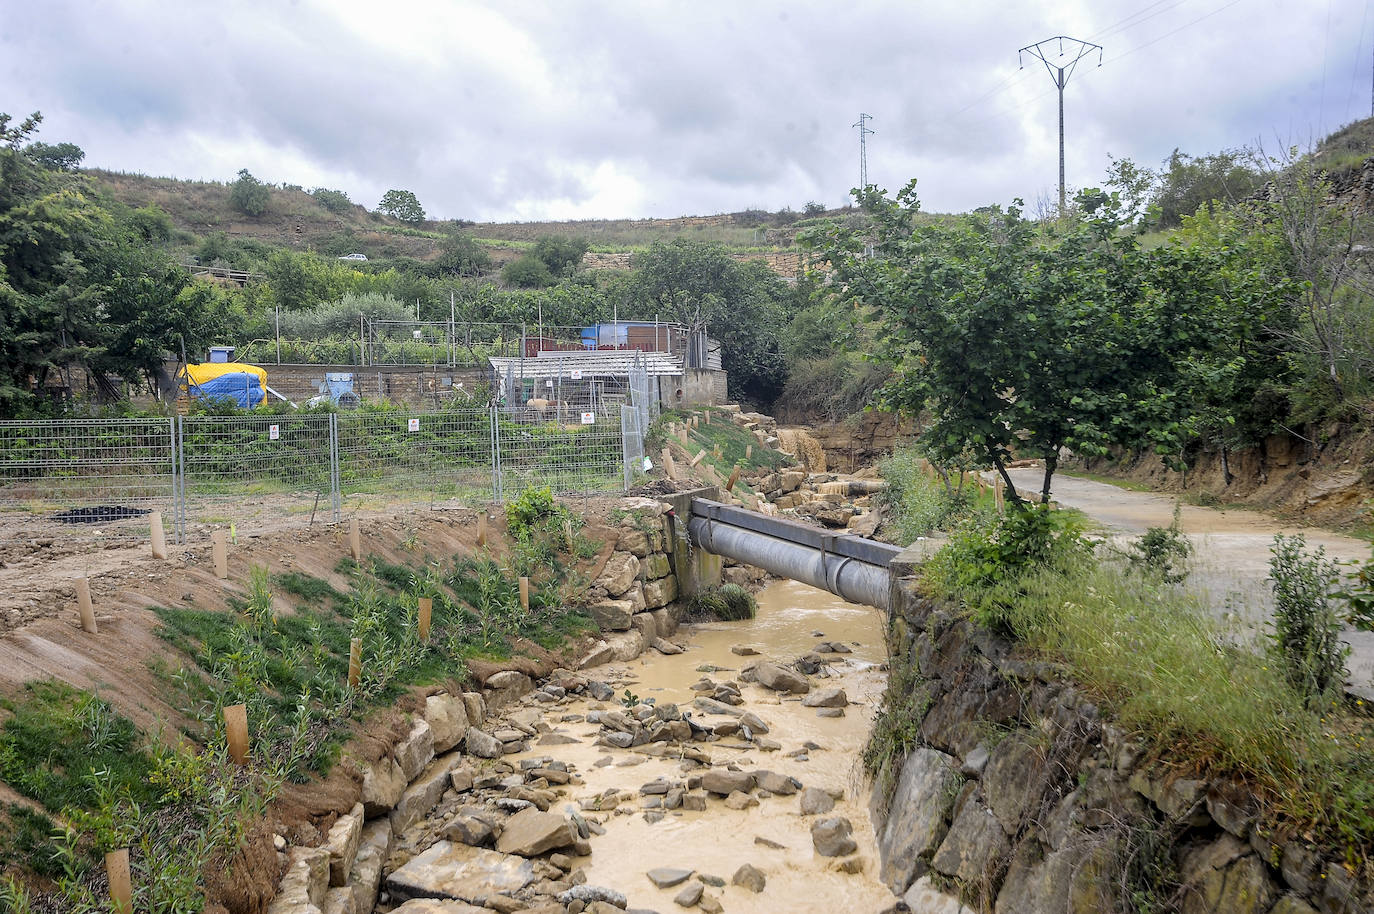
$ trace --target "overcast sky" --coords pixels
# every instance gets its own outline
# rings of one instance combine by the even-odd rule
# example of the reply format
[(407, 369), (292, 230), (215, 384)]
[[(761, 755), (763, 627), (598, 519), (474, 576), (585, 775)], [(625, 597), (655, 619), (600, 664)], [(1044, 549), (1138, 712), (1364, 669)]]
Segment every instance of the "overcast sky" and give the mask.
[(1054, 83), (1039, 60), (1018, 69), (1017, 48), (1060, 34), (1097, 42), (1106, 50), (1081, 61), (1065, 92), (1069, 186), (1099, 185), (1112, 154), (1156, 166), (1175, 146), (1196, 154), (1262, 141), (1270, 149), (1309, 141), (1370, 112), (1372, 0), (939, 0), (735, 2), (364, 0), (0, 0), (0, 112), (45, 114), (41, 140), (75, 142), (87, 152), (86, 165), (174, 177), (229, 180), (244, 166), (263, 181), (338, 188), (371, 209), (390, 187), (414, 190), (431, 217), (489, 220), (657, 217), (844, 203), (859, 174), (858, 114), (872, 115), (868, 152), (869, 180), (894, 191), (916, 176), (925, 208), (944, 212), (1055, 195), (1057, 177), (1057, 119)]

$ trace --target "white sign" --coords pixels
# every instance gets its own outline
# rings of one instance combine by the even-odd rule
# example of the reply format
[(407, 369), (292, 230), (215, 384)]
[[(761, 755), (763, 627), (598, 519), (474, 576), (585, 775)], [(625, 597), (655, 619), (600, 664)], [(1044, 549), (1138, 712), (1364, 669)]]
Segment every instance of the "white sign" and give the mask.
[(595, 413), (590, 411), (581, 412), (581, 424), (586, 425), (594, 425), (596, 420)]
[(420, 418), (410, 418), (408, 421), (408, 430), (411, 432), (418, 432), (420, 429)]
[(583, 376), (582, 370), (578, 369), (570, 369), (570, 380), (581, 380)]
[(546, 381), (546, 387), (550, 389), (554, 387), (554, 382), (551, 378)]
[(271, 424), (269, 427), (269, 440), (278, 440), (280, 437), (280, 428), (278, 424)]

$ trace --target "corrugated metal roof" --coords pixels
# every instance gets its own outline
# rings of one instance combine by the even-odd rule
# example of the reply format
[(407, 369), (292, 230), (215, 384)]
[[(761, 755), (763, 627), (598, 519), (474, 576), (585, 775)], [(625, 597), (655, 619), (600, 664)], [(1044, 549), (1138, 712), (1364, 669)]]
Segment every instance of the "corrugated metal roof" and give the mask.
[(553, 378), (570, 379), (572, 371), (580, 371), (583, 379), (628, 376), (636, 358), (641, 358), (649, 376), (683, 376), (681, 364), (665, 353), (603, 350), (591, 350), (583, 352), (561, 352), (541, 353), (538, 358), (522, 360), (515, 358), (489, 357), (490, 365), (503, 378), (509, 366), (513, 366), (516, 375), (539, 380)]

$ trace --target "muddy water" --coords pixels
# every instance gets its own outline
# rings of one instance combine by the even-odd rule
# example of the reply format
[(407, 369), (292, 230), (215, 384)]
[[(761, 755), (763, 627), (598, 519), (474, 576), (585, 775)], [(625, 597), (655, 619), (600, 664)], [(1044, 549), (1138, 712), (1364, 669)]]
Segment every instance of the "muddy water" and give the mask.
[[(586, 813), (603, 821), (606, 834), (591, 837), (593, 852), (586, 869), (589, 883), (624, 891), (632, 907), (676, 911), (672, 898), (682, 887), (658, 890), (644, 874), (653, 867), (682, 867), (728, 880), (744, 862), (765, 872), (767, 888), (757, 895), (742, 887), (708, 888), (731, 914), (772, 914), (779, 911), (879, 911), (895, 900), (877, 879), (877, 858), (858, 763), (887, 675), (875, 666), (885, 660), (881, 613), (792, 581), (770, 584), (759, 596), (759, 617), (747, 622), (693, 625), (682, 630), (689, 650), (678, 656), (662, 656), (652, 651), (632, 662), (597, 671), (620, 690), (689, 708), (694, 695), (688, 687), (704, 675), (723, 682), (753, 658), (732, 654), (731, 645), (751, 645), (765, 658), (787, 662), (812, 649), (820, 640), (843, 641), (854, 653), (837, 656), (830, 681), (813, 676), (813, 686), (842, 686), (852, 703), (843, 718), (823, 719), (799, 701), (751, 684), (743, 685), (744, 709), (759, 714), (770, 727), (768, 737), (782, 743), (781, 751), (760, 752), (733, 738), (701, 745), (717, 764), (734, 761), (743, 768), (761, 768), (793, 776), (807, 786), (843, 789), (844, 797), (828, 815), (846, 816), (853, 824), (864, 868), (860, 874), (839, 873), (833, 860), (814, 854), (809, 829), (812, 818), (799, 816), (797, 796), (766, 798), (756, 807), (735, 812), (712, 798), (705, 812), (673, 811), (656, 824), (647, 823), (637, 801), (621, 804), (626, 814)], [(528, 756), (551, 755), (573, 764), (587, 783), (575, 789), (574, 797), (590, 797), (611, 788), (631, 792), (659, 776), (678, 781), (701, 770), (679, 768), (679, 762), (590, 745), (597, 727), (583, 723), (554, 724), (561, 732), (584, 739), (579, 745), (534, 747)], [(785, 757), (809, 740), (821, 746), (796, 759)], [(597, 768), (595, 762), (609, 754), (617, 763)], [(781, 850), (756, 843), (756, 837), (778, 843)], [(629, 677), (621, 682), (613, 679), (617, 667)], [(698, 672), (706, 664), (720, 669), (717, 673)]]

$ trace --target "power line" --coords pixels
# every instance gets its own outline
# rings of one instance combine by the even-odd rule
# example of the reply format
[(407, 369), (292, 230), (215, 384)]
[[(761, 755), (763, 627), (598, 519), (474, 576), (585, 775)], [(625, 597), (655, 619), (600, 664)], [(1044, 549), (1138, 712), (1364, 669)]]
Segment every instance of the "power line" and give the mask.
[(1221, 6), (1157, 37), (1146, 43), (1130, 49), (1105, 62), (1116, 62), (1128, 56), (1153, 45), (1177, 33), (1189, 28), (1238, 4), (1243, 0), (1229, 0), (1231, 1)]
[(867, 121), (872, 119), (870, 115), (861, 112), (858, 122), (850, 126), (859, 128), (860, 146), (860, 190), (868, 187), (868, 178), (866, 158), (866, 136), (876, 132), (867, 127)]
[[(1058, 91), (1059, 133), (1059, 206), (1061, 214), (1065, 209), (1066, 201), (1064, 119), (1064, 91), (1079, 61), (1096, 50), (1099, 56), (1099, 68), (1102, 64), (1103, 47), (1091, 42), (1060, 35), (1018, 50), (1018, 61), (1024, 53), (1041, 60), (1050, 76), (1055, 82)], [(1070, 44), (1071, 61), (1062, 65), (1053, 65), (1045, 55), (1045, 47), (1057, 44), (1059, 57), (1065, 57), (1064, 44), (1067, 40)]]

